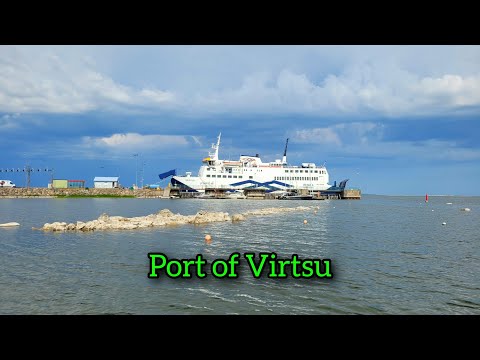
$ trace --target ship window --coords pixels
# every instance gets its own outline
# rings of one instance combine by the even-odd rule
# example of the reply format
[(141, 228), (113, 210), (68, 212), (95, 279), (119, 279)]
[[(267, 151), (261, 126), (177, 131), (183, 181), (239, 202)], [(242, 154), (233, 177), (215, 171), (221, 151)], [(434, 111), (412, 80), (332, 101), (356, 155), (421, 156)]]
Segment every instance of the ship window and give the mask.
[(314, 170), (314, 173), (318, 173), (318, 170)]
[(223, 174), (223, 178), (226, 178), (228, 176), (224, 175)]
[(232, 175), (228, 175), (228, 178), (232, 178)]
[(253, 176), (249, 176), (249, 179), (253, 179)]
[(285, 173), (288, 173), (289, 171), (290, 170), (285, 170)]
[(207, 171), (210, 171), (210, 168), (207, 168)]
[(303, 170), (300, 170), (300, 173), (303, 173)]
[(233, 178), (237, 178), (237, 175), (234, 175)]
[(298, 170), (295, 170), (295, 173), (298, 173)]
[(206, 177), (210, 177), (209, 173), (207, 176), (206, 174)]
[(243, 178), (243, 176), (239, 176), (239, 178)]

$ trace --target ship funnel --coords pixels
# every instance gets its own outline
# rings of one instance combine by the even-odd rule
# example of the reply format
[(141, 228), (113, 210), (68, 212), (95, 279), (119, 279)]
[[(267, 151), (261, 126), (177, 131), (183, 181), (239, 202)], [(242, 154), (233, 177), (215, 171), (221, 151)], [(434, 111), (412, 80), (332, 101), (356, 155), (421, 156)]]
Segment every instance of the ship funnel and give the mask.
[(283, 164), (287, 164), (287, 159), (286, 154), (287, 156), (287, 150), (289, 138), (288, 140), (288, 137), (286, 143), (283, 157), (282, 162)]

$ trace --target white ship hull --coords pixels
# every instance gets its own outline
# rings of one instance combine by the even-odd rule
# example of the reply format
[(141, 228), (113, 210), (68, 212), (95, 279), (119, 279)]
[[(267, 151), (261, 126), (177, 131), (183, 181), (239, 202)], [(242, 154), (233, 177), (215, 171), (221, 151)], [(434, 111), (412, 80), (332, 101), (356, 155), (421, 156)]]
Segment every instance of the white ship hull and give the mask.
[(282, 162), (278, 160), (264, 164), (258, 154), (254, 156), (242, 155), (238, 161), (218, 160), (218, 151), (220, 143), (220, 135), (216, 145), (212, 144), (213, 152), (209, 153), (209, 157), (203, 159), (203, 164), (200, 168), (197, 176), (192, 176), (190, 172), (183, 176), (172, 176), (171, 185), (185, 190), (202, 192), (209, 188), (220, 189), (241, 189), (257, 187), (264, 187), (268, 191), (307, 189), (311, 191), (321, 191), (330, 188), (328, 171), (325, 166), (317, 166), (313, 163), (303, 163), (299, 166), (289, 165), (286, 160), (286, 146)]

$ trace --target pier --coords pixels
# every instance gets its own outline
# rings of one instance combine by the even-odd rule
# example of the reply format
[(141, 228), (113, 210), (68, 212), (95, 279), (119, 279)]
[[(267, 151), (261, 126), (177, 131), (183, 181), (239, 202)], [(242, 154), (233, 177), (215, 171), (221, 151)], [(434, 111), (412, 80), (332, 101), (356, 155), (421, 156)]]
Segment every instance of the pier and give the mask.
[[(160, 188), (154, 189), (132, 189), (124, 188), (112, 189), (90, 188), (76, 188), (58, 189), (34, 187), (26, 188), (14, 188), (0, 187), (0, 198), (44, 198), (67, 197), (109, 197), (152, 198), (185, 199), (198, 197), (199, 193), (192, 190), (186, 190), (175, 187), (168, 186), (164, 189)], [(346, 200), (361, 199), (361, 193), (360, 189), (337, 189), (313, 192), (303, 188), (295, 193), (301, 195), (312, 195), (312, 200), (322, 200), (331, 199)], [(243, 189), (246, 199), (265, 200), (278, 199), (279, 193), (266, 192), (269, 189), (262, 187), (251, 188)], [(228, 199), (227, 192), (236, 189), (220, 188), (210, 188), (205, 190), (204, 197), (223, 199)]]

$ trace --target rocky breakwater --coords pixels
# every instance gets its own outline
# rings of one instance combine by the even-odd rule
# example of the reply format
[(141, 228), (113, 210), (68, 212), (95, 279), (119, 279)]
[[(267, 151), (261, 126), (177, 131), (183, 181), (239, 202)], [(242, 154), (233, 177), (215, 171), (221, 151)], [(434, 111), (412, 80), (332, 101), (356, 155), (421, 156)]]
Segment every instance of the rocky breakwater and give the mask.
[(0, 198), (20, 198), (67, 197), (99, 197), (103, 196), (108, 197), (127, 197), (150, 198), (160, 197), (163, 196), (163, 190), (149, 189), (138, 189), (136, 190), (125, 188), (104, 189), (100, 188), (68, 188), (64, 189), (54, 188), (41, 188), (37, 187), (27, 188), (14, 188), (0, 187)]
[(167, 209), (160, 210), (155, 214), (151, 214), (146, 216), (134, 217), (110, 216), (104, 213), (98, 219), (85, 222), (79, 221), (75, 223), (57, 222), (47, 223), (41, 228), (34, 230), (55, 231), (78, 231), (113, 230), (130, 230), (161, 226), (192, 224), (202, 224), (214, 222), (232, 222), (245, 220), (249, 216), (258, 216), (275, 214), (294, 211), (305, 211), (319, 208), (317, 207), (310, 207), (300, 206), (293, 208), (270, 208), (248, 211), (244, 213), (235, 214), (231, 216), (227, 213), (223, 212), (216, 212), (200, 211), (194, 215), (187, 215), (175, 214)]

